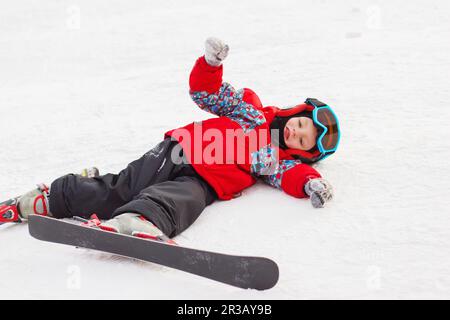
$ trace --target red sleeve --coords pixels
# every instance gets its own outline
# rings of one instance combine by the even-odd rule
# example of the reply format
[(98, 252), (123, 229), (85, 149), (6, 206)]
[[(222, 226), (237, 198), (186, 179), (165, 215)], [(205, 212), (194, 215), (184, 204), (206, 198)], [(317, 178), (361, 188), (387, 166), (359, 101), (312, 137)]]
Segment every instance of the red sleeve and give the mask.
[(193, 92), (205, 91), (211, 94), (217, 92), (220, 88), (222, 84), (223, 69), (222, 65), (216, 67), (208, 65), (203, 55), (202, 57), (198, 58), (191, 72), (189, 81), (190, 89)]
[(308, 180), (312, 178), (320, 178), (321, 176), (315, 169), (305, 164), (300, 164), (284, 172), (282, 180), (281, 185), (282, 190), (288, 194), (297, 198), (305, 198), (309, 196), (304, 192), (304, 187)]

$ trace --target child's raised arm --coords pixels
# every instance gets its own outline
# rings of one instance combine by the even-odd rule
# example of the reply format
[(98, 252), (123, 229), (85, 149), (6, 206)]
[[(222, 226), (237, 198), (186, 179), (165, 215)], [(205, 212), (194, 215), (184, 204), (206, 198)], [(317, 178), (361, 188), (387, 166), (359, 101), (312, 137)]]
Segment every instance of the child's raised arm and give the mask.
[(205, 55), (199, 58), (196, 62), (191, 72), (189, 81), (191, 94), (198, 92), (206, 92), (210, 94), (218, 92), (222, 84), (223, 67), (222, 62), (226, 57), (228, 55), (229, 47), (219, 40), (214, 38), (208, 38), (205, 43)]
[[(205, 55), (197, 59), (189, 79), (190, 93), (191, 97), (198, 106), (202, 109), (218, 116), (225, 116), (237, 120), (242, 119), (244, 114), (246, 122), (253, 122), (259, 118), (262, 118), (262, 114), (257, 110), (261, 103), (254, 93), (247, 89), (235, 90), (228, 82), (222, 82), (223, 69), (222, 62), (228, 55), (229, 47), (220, 40), (215, 38), (207, 38), (205, 45)], [(254, 100), (248, 98), (252, 95)]]

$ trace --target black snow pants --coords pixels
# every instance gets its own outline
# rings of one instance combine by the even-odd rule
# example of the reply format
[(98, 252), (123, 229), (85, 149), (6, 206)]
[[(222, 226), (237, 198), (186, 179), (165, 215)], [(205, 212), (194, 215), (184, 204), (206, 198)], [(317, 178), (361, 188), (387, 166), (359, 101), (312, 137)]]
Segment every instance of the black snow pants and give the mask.
[(189, 227), (198, 217), (207, 205), (211, 204), (217, 197), (215, 192), (195, 171), (192, 166), (183, 161), (183, 150), (178, 143), (167, 138), (140, 158), (132, 162), (118, 174), (107, 174), (93, 178), (88, 178), (75, 174), (70, 174), (60, 177), (51, 184), (49, 204), (51, 214), (56, 218), (64, 218), (78, 216), (87, 218), (94, 213), (101, 219), (109, 219), (123, 213), (138, 213), (144, 216), (170, 237), (174, 237)]

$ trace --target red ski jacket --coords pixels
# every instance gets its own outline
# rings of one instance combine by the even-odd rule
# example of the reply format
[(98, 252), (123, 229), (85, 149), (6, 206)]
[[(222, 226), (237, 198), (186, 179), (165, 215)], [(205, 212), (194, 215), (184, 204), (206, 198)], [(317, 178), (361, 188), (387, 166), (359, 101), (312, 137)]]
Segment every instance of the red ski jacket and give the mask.
[(294, 159), (276, 147), (271, 143), (270, 124), (277, 113), (280, 109), (276, 107), (263, 107), (259, 98), (253, 91), (247, 88), (236, 91), (230, 84), (222, 81), (223, 71), (223, 66), (216, 67), (208, 65), (204, 57), (200, 57), (196, 62), (190, 75), (190, 94), (192, 98), (200, 108), (214, 114), (218, 117), (199, 122), (192, 123), (183, 127), (169, 131), (164, 135), (179, 142), (184, 152), (187, 161), (191, 164), (198, 174), (204, 178), (216, 192), (220, 200), (228, 200), (237, 196), (243, 190), (252, 185), (260, 178), (271, 186), (281, 189), (290, 195), (299, 198), (307, 197), (304, 191), (304, 186), (308, 179), (321, 177), (319, 173), (310, 166)]

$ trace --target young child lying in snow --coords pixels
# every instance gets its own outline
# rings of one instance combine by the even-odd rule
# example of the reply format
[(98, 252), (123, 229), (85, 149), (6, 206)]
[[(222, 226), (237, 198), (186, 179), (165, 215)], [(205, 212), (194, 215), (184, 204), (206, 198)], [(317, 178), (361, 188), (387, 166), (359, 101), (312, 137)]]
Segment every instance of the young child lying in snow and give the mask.
[(59, 178), (52, 183), (50, 188), (42, 185), (18, 198), (0, 205), (0, 222), (22, 222), (31, 214), (49, 215), (55, 218), (64, 218), (76, 216), (88, 218), (94, 213), (103, 221), (97, 221), (97, 226), (104, 230), (166, 241), (179, 234), (191, 225), (205, 208), (217, 199), (228, 200), (240, 195), (241, 191), (255, 183), (259, 177), (267, 183), (297, 198), (310, 197), (313, 207), (322, 208), (333, 196), (332, 187), (310, 164), (323, 159), (336, 151), (340, 137), (338, 121), (331, 108), (315, 99), (309, 99), (304, 103), (289, 109), (280, 109), (276, 107), (263, 107), (257, 95), (249, 89), (236, 90), (229, 84), (222, 81), (223, 69), (222, 62), (228, 56), (229, 47), (218, 39), (210, 38), (206, 40), (205, 55), (197, 59), (190, 75), (190, 96), (200, 108), (219, 116), (167, 132), (163, 141), (140, 158), (132, 162), (118, 174), (109, 174), (93, 177), (71, 174)]

